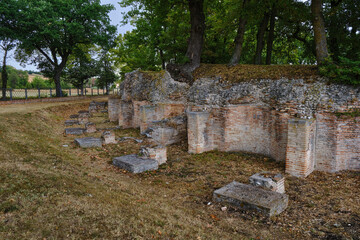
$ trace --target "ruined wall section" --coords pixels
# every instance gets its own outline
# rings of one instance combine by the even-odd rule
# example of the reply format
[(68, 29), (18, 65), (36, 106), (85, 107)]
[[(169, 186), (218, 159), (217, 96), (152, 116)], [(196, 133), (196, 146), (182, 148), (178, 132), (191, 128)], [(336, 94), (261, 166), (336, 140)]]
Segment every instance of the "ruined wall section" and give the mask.
[[(167, 72), (151, 73), (136, 71), (126, 75), (126, 79), (121, 85), (121, 97), (119, 115), (119, 125), (125, 127), (140, 127), (142, 132), (169, 144), (178, 141), (183, 134), (179, 134), (186, 126), (183, 122), (183, 115), (187, 117), (187, 135), (190, 153), (199, 153), (213, 150), (228, 151), (245, 151), (263, 154), (286, 163), (286, 171), (296, 176), (305, 177), (314, 170), (333, 172), (349, 169), (360, 170), (360, 117), (340, 117), (341, 113), (353, 112), (360, 109), (360, 88), (333, 84), (328, 84), (325, 79), (310, 80), (296, 79), (289, 79), (269, 80), (265, 79), (240, 82), (226, 82), (219, 78), (209, 78), (197, 79), (190, 87), (187, 83), (175, 82)], [(163, 119), (174, 119), (168, 122)], [(169, 126), (170, 122), (177, 127)], [(152, 132), (147, 131), (152, 128)]]
[[(288, 114), (279, 114), (265, 107), (252, 104), (246, 104), (244, 105), (234, 105), (223, 107), (212, 108), (209, 112), (201, 112), (199, 108), (194, 108), (188, 114), (188, 139), (190, 152), (198, 153), (211, 150), (230, 151), (243, 151), (263, 154), (270, 156), (279, 161), (285, 161), (287, 138), (287, 128)], [(199, 138), (202, 142), (201, 146), (192, 149), (191, 145), (199, 145), (198, 143), (194, 144)], [(199, 137), (193, 139), (192, 136)]]
[(325, 112), (316, 114), (317, 123), (316, 128), (316, 148), (315, 159), (316, 169), (321, 171), (334, 172), (344, 170), (360, 170), (360, 117), (351, 117), (332, 114)]
[(322, 79), (311, 82), (300, 79), (258, 80), (254, 80), (238, 83), (224, 82), (217, 78), (207, 79), (200, 79), (196, 80), (189, 90), (187, 95), (189, 103), (195, 105), (220, 106), (243, 104), (252, 104), (263, 105), (281, 112), (286, 112), (295, 117), (304, 118), (314, 118), (316, 113), (320, 111), (332, 112), (343, 111), (347, 111), (353, 108), (360, 108), (359, 100), (360, 98), (360, 89), (349, 86), (333, 84), (328, 84), (326, 80)]
[(189, 88), (189, 84), (174, 81), (171, 77), (170, 74), (164, 71), (160, 72), (149, 72), (135, 71), (130, 73), (126, 74), (125, 79), (120, 86), (120, 95), (121, 97), (119, 113), (119, 125), (125, 128), (141, 128), (143, 133), (146, 130), (150, 122), (161, 120), (165, 118), (172, 117), (177, 115), (184, 114), (184, 107), (186, 100), (186, 93)]

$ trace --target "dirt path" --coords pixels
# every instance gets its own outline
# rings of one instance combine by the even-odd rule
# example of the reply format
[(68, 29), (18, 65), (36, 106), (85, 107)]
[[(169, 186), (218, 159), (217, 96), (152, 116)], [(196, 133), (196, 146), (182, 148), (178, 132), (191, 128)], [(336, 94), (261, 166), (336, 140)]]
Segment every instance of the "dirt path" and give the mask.
[(4, 105), (0, 105), (0, 114), (13, 113), (17, 112), (20, 113), (25, 113), (32, 112), (37, 110), (46, 108), (54, 106), (66, 105), (80, 103), (85, 103), (90, 102), (94, 100), (99, 101), (106, 101), (108, 97), (106, 96), (93, 96), (95, 97), (90, 97), (85, 99), (72, 101), (56, 102), (46, 102), (34, 103), (18, 104)]

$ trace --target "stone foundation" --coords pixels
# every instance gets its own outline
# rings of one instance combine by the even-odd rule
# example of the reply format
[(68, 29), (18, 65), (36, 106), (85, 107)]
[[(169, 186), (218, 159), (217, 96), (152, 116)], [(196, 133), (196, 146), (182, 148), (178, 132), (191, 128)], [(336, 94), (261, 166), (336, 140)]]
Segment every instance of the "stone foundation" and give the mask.
[(140, 156), (147, 158), (156, 160), (157, 161), (159, 165), (166, 163), (167, 159), (167, 148), (162, 146), (157, 146), (155, 147), (145, 147), (141, 148), (140, 152)]
[(115, 137), (115, 133), (114, 133), (110, 131), (104, 131), (102, 134), (102, 139), (104, 144), (116, 144), (117, 142)]
[(109, 120), (112, 122), (118, 122), (119, 120), (120, 107), (120, 103), (121, 99), (117, 96), (110, 96), (108, 102), (108, 110)]
[(285, 178), (280, 174), (275, 174), (264, 172), (262, 173), (257, 173), (253, 175), (249, 178), (249, 183), (254, 186), (269, 189), (269, 190), (281, 193), (285, 193)]
[(315, 170), (334, 172), (342, 170), (360, 170), (360, 117), (355, 118), (342, 119), (333, 114), (325, 113), (317, 113), (316, 119), (301, 119), (291, 118), (290, 114), (273, 110), (267, 107), (247, 104), (211, 108), (204, 111), (199, 111), (205, 107), (198, 106), (191, 108), (196, 110), (187, 112), (188, 124), (187, 128), (189, 153), (200, 153), (213, 150), (226, 151), (242, 151), (262, 154), (284, 162), (286, 166), (286, 172), (297, 177), (305, 177)]
[(89, 122), (85, 124), (86, 132), (87, 133), (93, 133), (97, 131), (96, 126), (96, 124), (94, 123)]
[[(119, 110), (119, 125), (124, 128), (140, 128), (141, 133), (145, 134), (161, 145), (167, 145), (188, 138), (189, 153), (200, 153), (214, 150), (225, 151), (241, 151), (262, 154), (282, 162), (286, 165), (286, 172), (294, 176), (305, 177), (315, 170), (330, 172), (335, 172), (343, 170), (360, 170), (360, 119), (359, 114), (350, 115), (351, 111), (359, 112), (360, 106), (360, 92), (358, 87), (335, 84), (330, 84), (324, 79), (320, 77), (311, 81), (296, 78), (266, 79), (256, 79), (238, 82), (224, 81), (217, 77), (212, 77), (195, 79), (192, 85), (176, 81), (166, 72), (152, 73), (135, 71), (127, 74), (120, 87), (121, 100), (118, 104), (113, 99), (114, 104), (111, 114)], [(185, 116), (186, 124), (174, 121), (175, 117)]]
[(120, 101), (119, 110), (119, 125), (123, 128), (139, 128), (140, 126), (140, 107), (149, 104), (149, 102), (145, 101)]

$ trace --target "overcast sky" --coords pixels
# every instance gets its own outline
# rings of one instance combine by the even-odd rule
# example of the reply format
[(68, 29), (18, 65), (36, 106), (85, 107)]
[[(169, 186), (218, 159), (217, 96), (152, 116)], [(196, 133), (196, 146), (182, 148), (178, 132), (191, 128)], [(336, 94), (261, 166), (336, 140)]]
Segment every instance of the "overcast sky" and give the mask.
[[(123, 15), (122, 13), (127, 11), (127, 9), (123, 8), (120, 7), (118, 3), (121, 0), (101, 0), (102, 4), (112, 4), (117, 9), (112, 11), (111, 12), (109, 16), (110, 16), (111, 22), (113, 25), (117, 25), (118, 33), (124, 33), (131, 30), (133, 26), (128, 25), (122, 26), (121, 22), (122, 20)], [(12, 52), (9, 57), (7, 61), (7, 64), (12, 66), (18, 69), (27, 70), (33, 70), (37, 71), (37, 70), (36, 66), (31, 65), (27, 65), (24, 67), (20, 66), (20, 64), (14, 60), (13, 52)], [(4, 53), (0, 52), (1, 61)]]

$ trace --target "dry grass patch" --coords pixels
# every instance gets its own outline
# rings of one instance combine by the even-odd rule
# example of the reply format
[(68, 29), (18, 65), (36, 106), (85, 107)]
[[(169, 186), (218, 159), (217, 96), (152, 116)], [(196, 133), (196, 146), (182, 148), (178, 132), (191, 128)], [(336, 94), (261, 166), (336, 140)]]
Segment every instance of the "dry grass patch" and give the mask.
[(283, 78), (294, 79), (314, 80), (320, 77), (318, 70), (316, 66), (302, 65), (251, 65), (241, 64), (233, 66), (230, 66), (222, 64), (201, 64), (200, 68), (197, 68), (193, 74), (195, 79), (209, 77), (221, 77), (221, 81), (234, 83), (247, 81), (251, 80), (270, 79), (274, 80)]

